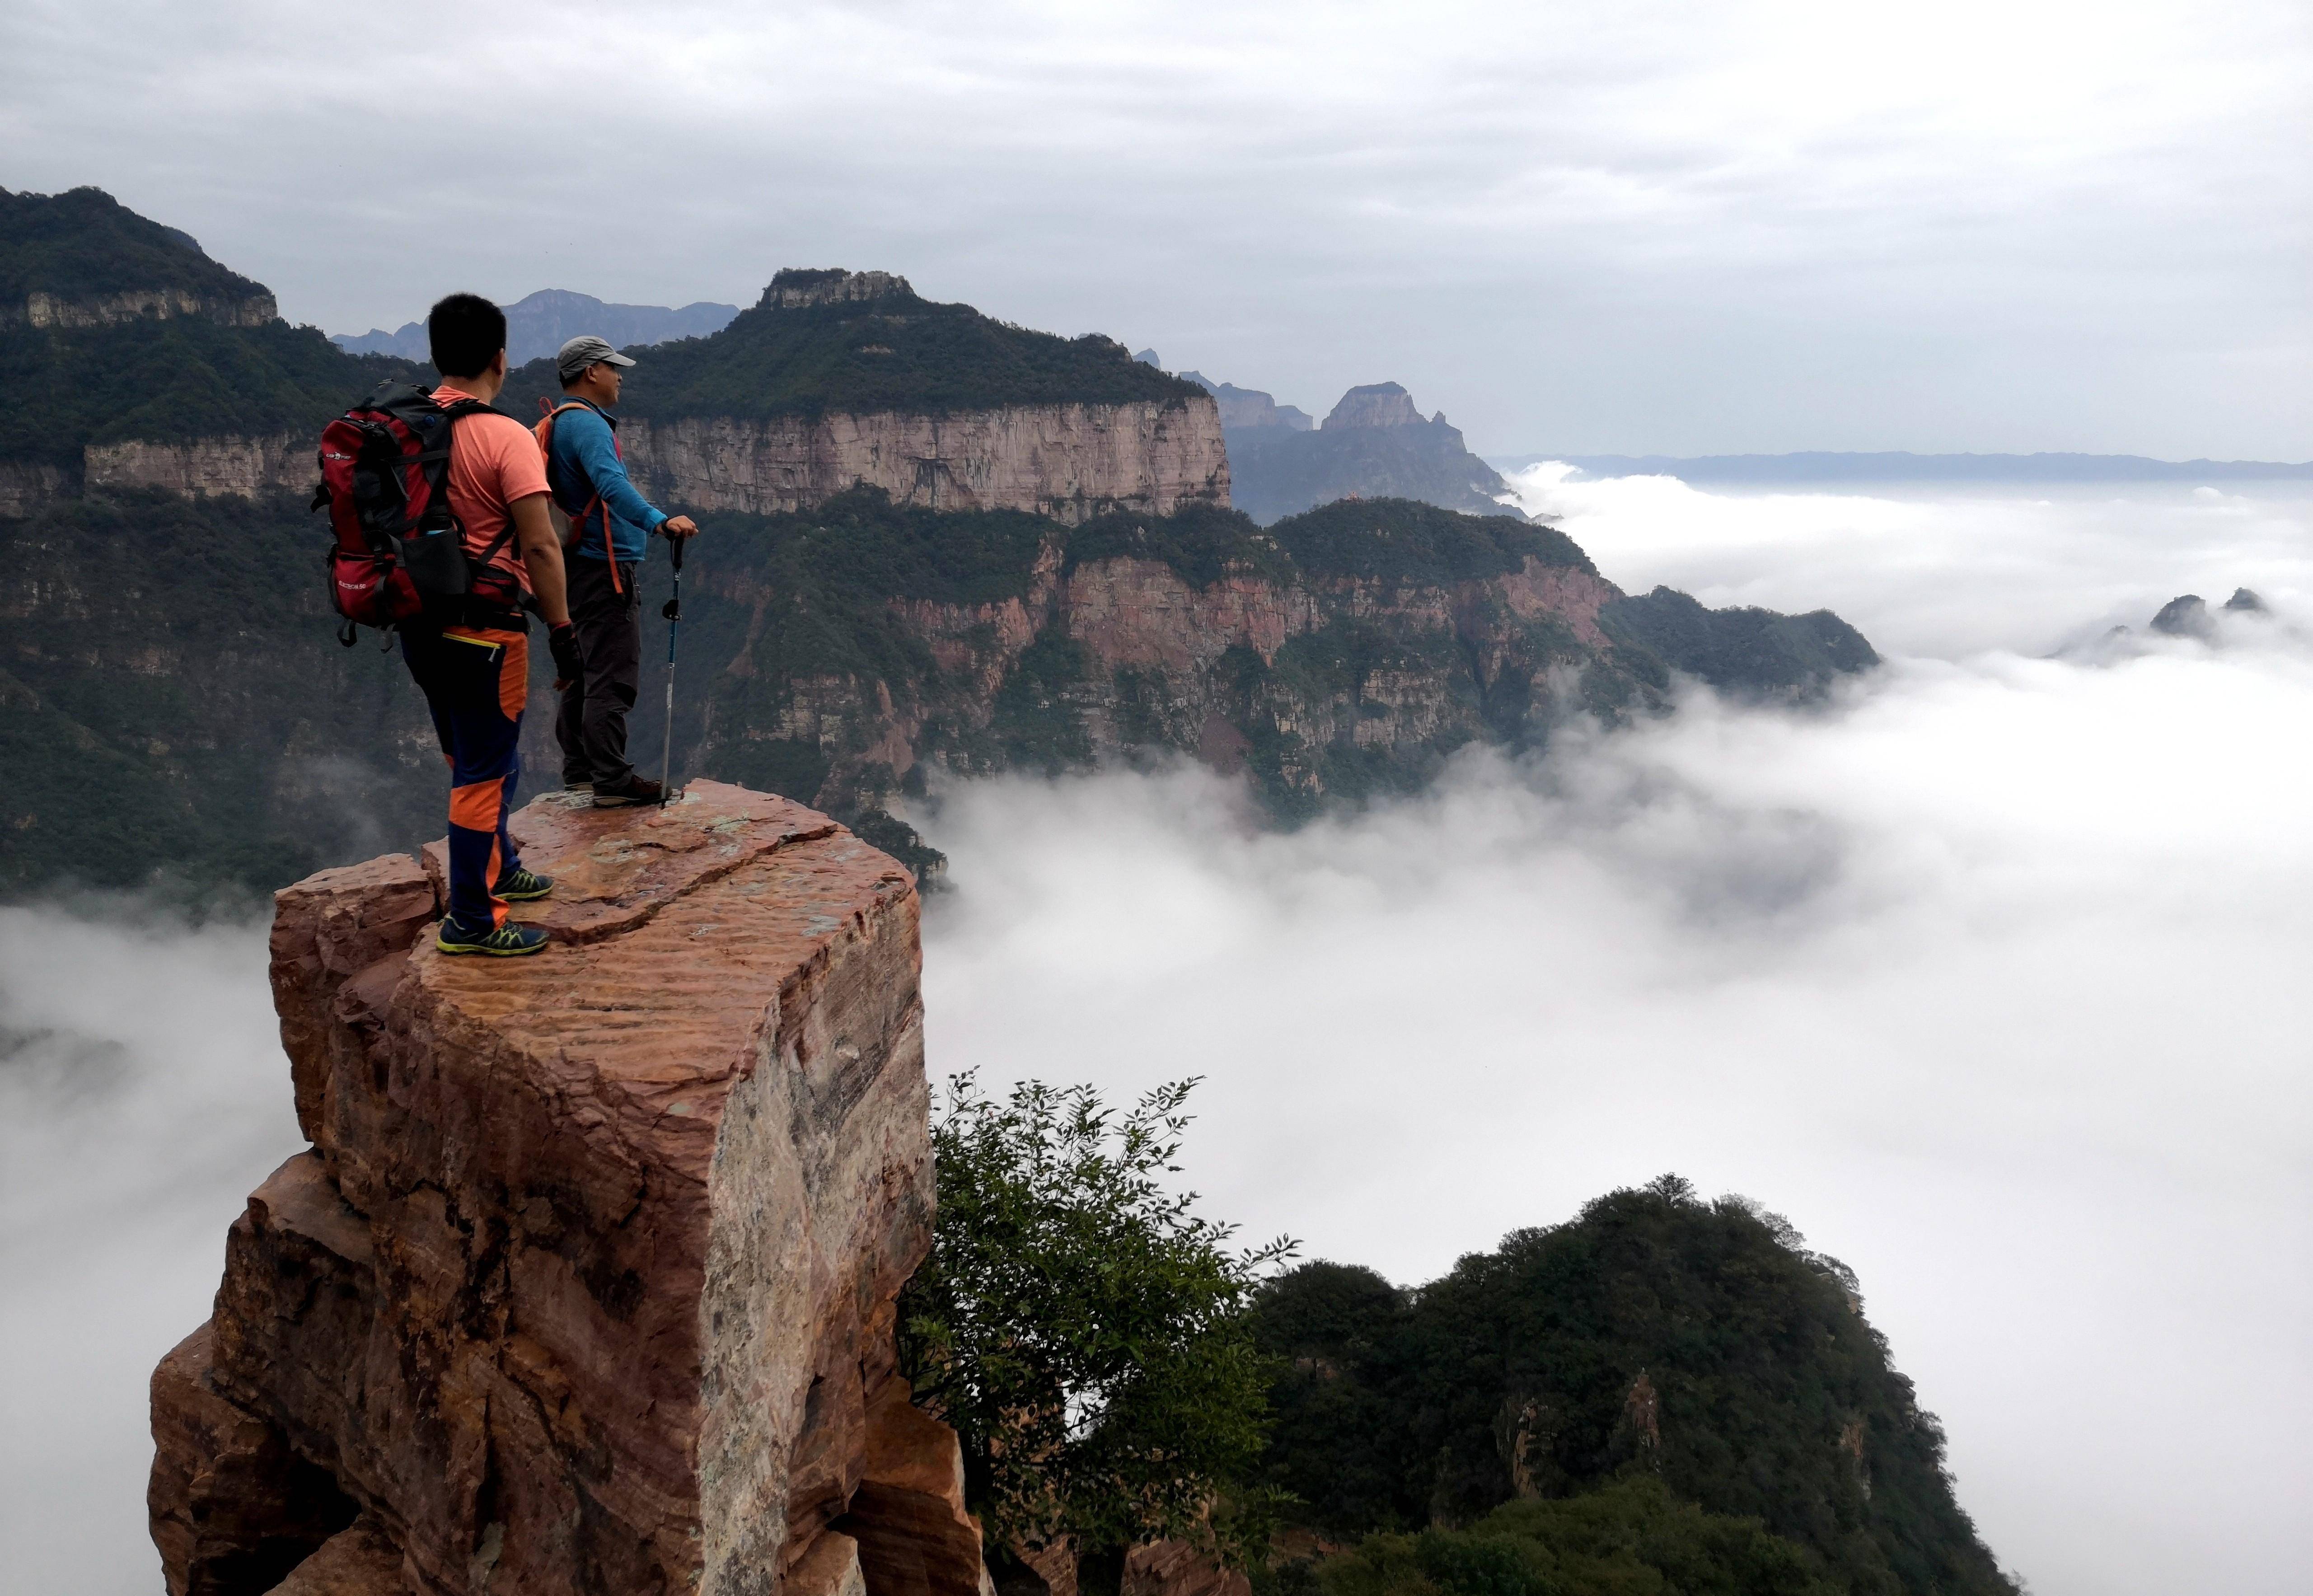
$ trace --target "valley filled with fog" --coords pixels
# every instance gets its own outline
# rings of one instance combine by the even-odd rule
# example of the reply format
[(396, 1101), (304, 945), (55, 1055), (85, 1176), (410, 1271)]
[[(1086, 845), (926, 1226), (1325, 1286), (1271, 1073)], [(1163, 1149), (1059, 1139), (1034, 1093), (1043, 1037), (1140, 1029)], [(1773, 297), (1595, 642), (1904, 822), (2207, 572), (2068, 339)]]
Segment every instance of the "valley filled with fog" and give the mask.
[[(1869, 1315), (1948, 1431), (1959, 1495), (1995, 1551), (2043, 1596), (2295, 1590), (2313, 1545), (2301, 1427), (2313, 1415), (2313, 1243), (2303, 951), (2312, 931), (2313, 504), (2301, 486), (1849, 495), (1704, 493), (1664, 478), (1584, 482), (1545, 464), (1515, 481), (1629, 592), (1668, 582), (1708, 603), (1837, 609), (1888, 662), (1820, 708), (1747, 707), (1697, 695), (1673, 717), (1616, 733), (1570, 724), (1535, 759), (1468, 750), (1429, 794), (1282, 835), (1260, 829), (1235, 785), (1199, 769), (951, 785), (919, 820), (953, 863), (925, 923), (932, 1071), (1096, 1083), (1120, 1101), (1167, 1079), (1200, 1075), (1186, 1172), (1214, 1214), (1416, 1284), (1515, 1227), (1562, 1221), (1592, 1196), (1666, 1172), (1759, 1199), (1860, 1274)], [(144, 1592), (155, 1582), (143, 1504), (146, 1372), (206, 1313), (226, 1227), (250, 1188), (297, 1144), (256, 924), (229, 916), (197, 929), (87, 902), (0, 917), (0, 1358), (45, 1378), (9, 1386), (0, 1591)], [(2246, 585), (2271, 613), (2221, 616), (2211, 642), (2151, 636), (2144, 624), (2166, 599), (2192, 591), (2216, 606)]]

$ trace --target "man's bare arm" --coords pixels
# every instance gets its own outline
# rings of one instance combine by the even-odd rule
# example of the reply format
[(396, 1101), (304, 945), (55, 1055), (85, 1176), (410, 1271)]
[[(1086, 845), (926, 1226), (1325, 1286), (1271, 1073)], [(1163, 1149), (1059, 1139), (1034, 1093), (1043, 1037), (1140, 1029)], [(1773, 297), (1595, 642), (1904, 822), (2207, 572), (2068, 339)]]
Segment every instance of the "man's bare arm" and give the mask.
[(569, 623), (565, 568), (561, 547), (548, 511), (549, 496), (539, 493), (516, 501), (512, 507), (518, 548), (525, 565), (541, 613), (550, 628)]

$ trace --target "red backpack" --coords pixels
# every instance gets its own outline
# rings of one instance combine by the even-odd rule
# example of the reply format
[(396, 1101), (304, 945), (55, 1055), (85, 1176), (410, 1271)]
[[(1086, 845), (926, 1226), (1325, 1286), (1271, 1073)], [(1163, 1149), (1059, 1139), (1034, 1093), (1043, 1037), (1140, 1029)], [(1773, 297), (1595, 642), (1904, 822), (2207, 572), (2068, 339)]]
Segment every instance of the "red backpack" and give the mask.
[(327, 559), (333, 607), (345, 619), (339, 641), (351, 647), (357, 625), (389, 629), (419, 618), (438, 624), (462, 624), (480, 609), (511, 610), (520, 603), (519, 583), (493, 563), (514, 531), (512, 521), (478, 562), (466, 552), (464, 531), (449, 507), (446, 485), (453, 428), (460, 417), (490, 408), (475, 399), (439, 406), (427, 390), (389, 381), (324, 428), (318, 455), (322, 476), (310, 507), (329, 509), (334, 539)]

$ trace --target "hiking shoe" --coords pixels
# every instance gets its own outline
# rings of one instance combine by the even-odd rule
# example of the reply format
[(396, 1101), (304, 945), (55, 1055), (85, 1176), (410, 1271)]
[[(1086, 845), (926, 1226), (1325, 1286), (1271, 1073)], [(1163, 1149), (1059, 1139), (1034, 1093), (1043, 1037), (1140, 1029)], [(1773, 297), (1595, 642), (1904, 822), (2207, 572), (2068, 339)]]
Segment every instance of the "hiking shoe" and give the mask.
[(437, 928), (436, 947), (444, 954), (481, 954), (497, 957), (518, 957), (541, 952), (550, 940), (545, 932), (528, 926), (510, 923), (479, 932), (469, 931), (446, 917)]
[(563, 783), (563, 789), (567, 794), (589, 793), (593, 791), (594, 784), (591, 777), (583, 776), (576, 777), (566, 777)]
[(660, 783), (631, 771), (625, 778), (612, 783), (595, 782), (592, 786), (594, 807), (614, 807), (634, 805), (655, 805), (663, 802), (664, 793)]
[(499, 878), (493, 890), (494, 896), (510, 902), (533, 901), (546, 897), (553, 890), (554, 880), (518, 866)]

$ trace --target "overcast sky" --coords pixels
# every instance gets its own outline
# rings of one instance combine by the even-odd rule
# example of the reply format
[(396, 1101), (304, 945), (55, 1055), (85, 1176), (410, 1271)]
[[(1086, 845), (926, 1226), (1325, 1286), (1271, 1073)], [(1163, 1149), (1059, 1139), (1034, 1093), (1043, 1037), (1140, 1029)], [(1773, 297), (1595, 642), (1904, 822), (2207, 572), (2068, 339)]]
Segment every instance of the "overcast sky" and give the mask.
[(1, 13), (0, 185), (46, 191), (95, 182), (276, 288), (286, 315), (339, 331), (397, 325), (453, 286), (508, 297), (554, 285), (636, 303), (752, 302), (780, 265), (893, 268), (925, 294), (1060, 332), (1098, 330), (1322, 413), (1349, 383), (1397, 379), (1492, 452), (2060, 449), (2299, 460), (2312, 455), (2313, 9), (2296, 0), (2180, 3), (1695, 4), (1141, 5), (512, 4), (453, 8), (454, 26), (350, 27), (343, 11), (268, 1), (13, 0)]

